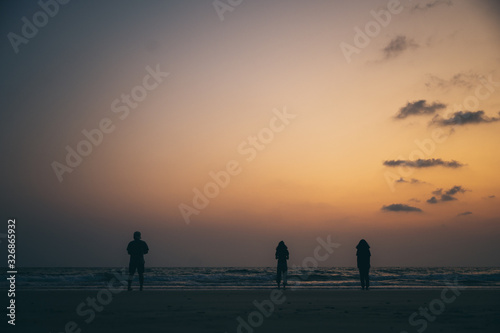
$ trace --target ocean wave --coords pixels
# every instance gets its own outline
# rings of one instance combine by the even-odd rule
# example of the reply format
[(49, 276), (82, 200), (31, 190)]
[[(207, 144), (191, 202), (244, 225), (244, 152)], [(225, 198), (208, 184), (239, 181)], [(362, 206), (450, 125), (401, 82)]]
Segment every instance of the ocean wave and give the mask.
[[(146, 284), (160, 288), (233, 288), (256, 287), (269, 287), (275, 284), (275, 267), (247, 268), (230, 267), (176, 268), (151, 267), (146, 269)], [(496, 268), (415, 268), (386, 267), (382, 268), (371, 268), (370, 277), (373, 287), (430, 287), (443, 286), (456, 280), (463, 285), (482, 287), (500, 287), (500, 269)], [(20, 288), (52, 288), (56, 289), (73, 288), (87, 288), (103, 286), (116, 277), (116, 272), (120, 272), (123, 268), (30, 268), (20, 270), (17, 276), (17, 283)], [(355, 287), (359, 284), (358, 280), (359, 274), (357, 268), (318, 268), (311, 270), (289, 269), (288, 279), (291, 285), (298, 285), (302, 288), (331, 287)], [(124, 273), (128, 274), (125, 268)]]

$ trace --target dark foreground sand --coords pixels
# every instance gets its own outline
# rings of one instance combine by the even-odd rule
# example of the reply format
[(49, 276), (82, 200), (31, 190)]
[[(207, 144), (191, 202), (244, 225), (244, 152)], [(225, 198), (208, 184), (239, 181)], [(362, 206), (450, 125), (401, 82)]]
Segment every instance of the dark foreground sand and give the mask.
[[(23, 332), (81, 332), (131, 332), (282, 332), (415, 332), (449, 332), (500, 332), (500, 290), (481, 290), (465, 289), (456, 298), (451, 289), (442, 294), (443, 289), (427, 290), (372, 290), (368, 292), (357, 290), (288, 290), (282, 295), (272, 295), (275, 302), (271, 308), (271, 291), (277, 289), (259, 290), (220, 291), (216, 290), (194, 291), (148, 291), (118, 292), (109, 299), (110, 292), (96, 290), (92, 291), (21, 291), (17, 293), (16, 327), (9, 327), (8, 331)], [(431, 301), (435, 315), (429, 310), (429, 320), (420, 314), (414, 315), (414, 327), (409, 324), (409, 317), (421, 307), (429, 306)], [(96, 299), (95, 307), (102, 311), (94, 310), (86, 301)], [(264, 304), (264, 310), (258, 310), (253, 301)], [(239, 329), (238, 316), (248, 324), (242, 324)], [(81, 315), (77, 314), (79, 304)]]

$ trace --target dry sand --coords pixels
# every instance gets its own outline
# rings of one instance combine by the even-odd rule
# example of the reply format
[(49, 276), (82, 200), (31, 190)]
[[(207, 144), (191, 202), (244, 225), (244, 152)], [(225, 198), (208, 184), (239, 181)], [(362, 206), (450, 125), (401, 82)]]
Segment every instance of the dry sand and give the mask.
[[(113, 295), (111, 301), (107, 296), (111, 293), (101, 292), (97, 301), (98, 290), (64, 291), (22, 291), (17, 293), (16, 326), (8, 330), (18, 332), (90, 332), (94, 333), (131, 332), (288, 332), (417, 332), (427, 324), (424, 332), (500, 332), (500, 290), (480, 290), (468, 289), (461, 291), (459, 296), (453, 299), (453, 292), (448, 290), (444, 295), (448, 304), (442, 300), (442, 289), (428, 290), (340, 290), (286, 290), (284, 294), (270, 294), (274, 289), (264, 290), (191, 290), (128, 292), (124, 291)], [(414, 319), (418, 324), (411, 326), (408, 318), (421, 307), (427, 306), (433, 301), (435, 316), (430, 312), (429, 320), (417, 314)], [(96, 305), (101, 311), (92, 310), (86, 303), (88, 298), (96, 298)], [(251, 326), (238, 328), (238, 316), (248, 324), (250, 314)], [(253, 302), (265, 303), (264, 311), (259, 311)], [(78, 305), (84, 315), (77, 315)], [(275, 302), (271, 310), (271, 297)], [(93, 311), (96, 318), (91, 318)]]

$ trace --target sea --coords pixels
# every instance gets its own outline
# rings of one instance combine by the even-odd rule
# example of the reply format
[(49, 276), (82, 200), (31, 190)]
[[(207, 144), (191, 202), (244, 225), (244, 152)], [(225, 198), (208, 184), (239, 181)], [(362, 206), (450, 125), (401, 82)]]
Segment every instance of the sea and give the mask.
[[(164, 290), (181, 289), (263, 289), (275, 287), (276, 267), (148, 267), (145, 273), (145, 288), (150, 289)], [(372, 289), (414, 289), (441, 288), (451, 284), (457, 284), (465, 287), (485, 289), (500, 287), (500, 268), (492, 267), (375, 267), (370, 270), (370, 281)], [(56, 290), (97, 289), (105, 287), (111, 282), (116, 283), (116, 279), (121, 276), (127, 278), (127, 267), (65, 268), (18, 268), (16, 276), (16, 289), (21, 290)], [(350, 289), (359, 288), (359, 274), (357, 268), (351, 267), (320, 267), (315, 269), (305, 270), (289, 268), (288, 277), (289, 287), (296, 289)], [(7, 282), (4, 277), (0, 282), (0, 286), (5, 287)], [(136, 273), (134, 284), (138, 283)]]

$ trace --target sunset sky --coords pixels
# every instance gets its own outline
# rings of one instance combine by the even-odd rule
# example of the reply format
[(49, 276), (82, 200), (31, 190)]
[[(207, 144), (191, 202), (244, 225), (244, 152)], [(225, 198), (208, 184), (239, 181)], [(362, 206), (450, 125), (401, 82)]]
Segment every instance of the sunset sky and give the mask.
[[(151, 250), (146, 258), (147, 266), (274, 266), (274, 249), (281, 239), (290, 247), (290, 263), (299, 265), (305, 257), (312, 256), (318, 237), (330, 238), (341, 245), (323, 266), (355, 266), (355, 244), (364, 237), (372, 247), (372, 266), (499, 266), (500, 241), (500, 6), (494, 1), (436, 0), (410, 1), (244, 0), (236, 6), (211, 1), (72, 1), (60, 6), (32, 38), (23, 38), (23, 16), (31, 23), (42, 9), (35, 1), (3, 1), (0, 9), (2, 33), (1, 134), (2, 168), (2, 216), (17, 218), (18, 266), (124, 266), (129, 261), (125, 249), (135, 230), (141, 231)], [(101, 127), (109, 129), (88, 152), (83, 132)], [(89, 153), (72, 168), (67, 163), (68, 148), (79, 150)], [(228, 186), (217, 185), (210, 174), (219, 174)], [(21, 43), (12, 42), (14, 34), (25, 40)], [(221, 175), (229, 166), (233, 174)]]

